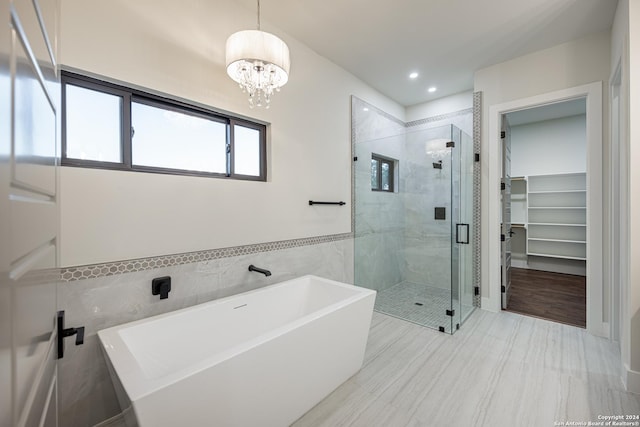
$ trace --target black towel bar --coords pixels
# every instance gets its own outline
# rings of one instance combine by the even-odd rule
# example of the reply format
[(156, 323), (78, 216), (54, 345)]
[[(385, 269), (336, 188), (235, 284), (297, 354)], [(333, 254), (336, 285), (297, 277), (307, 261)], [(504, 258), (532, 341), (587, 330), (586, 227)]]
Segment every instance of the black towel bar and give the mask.
[(335, 202), (329, 202), (315, 201), (309, 200), (309, 204), (310, 206), (315, 205), (339, 205), (341, 206), (347, 204), (343, 201)]

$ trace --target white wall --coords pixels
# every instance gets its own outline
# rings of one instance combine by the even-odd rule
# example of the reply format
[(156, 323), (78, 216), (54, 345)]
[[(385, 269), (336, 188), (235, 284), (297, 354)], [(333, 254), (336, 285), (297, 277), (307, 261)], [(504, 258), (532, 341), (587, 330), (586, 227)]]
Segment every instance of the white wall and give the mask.
[(406, 121), (409, 122), (422, 119), (455, 112), (473, 107), (473, 90), (470, 90), (424, 103), (406, 107)]
[(613, 79), (619, 64), (621, 69), (620, 88), (620, 126), (619, 130), (620, 154), (620, 217), (612, 219), (620, 222), (620, 236), (612, 236), (613, 245), (618, 244), (621, 264), (620, 279), (620, 305), (618, 314), (620, 323), (620, 345), (622, 365), (622, 378), (628, 390), (640, 394), (640, 266), (637, 261), (640, 257), (640, 227), (636, 218), (640, 217), (640, 172), (636, 166), (640, 160), (640, 126), (632, 118), (640, 114), (640, 45), (640, 3), (636, 0), (619, 0), (611, 35), (611, 75)]
[(628, 196), (628, 254), (629, 259), (628, 270), (623, 273), (622, 293), (621, 346), (622, 359), (625, 369), (624, 379), (629, 390), (640, 393), (640, 266), (637, 261), (640, 257), (640, 227), (636, 219), (640, 216), (640, 172), (637, 166), (640, 162), (640, 125), (632, 118), (640, 114), (640, 52), (640, 3), (636, 0), (624, 0), (619, 3), (614, 24), (612, 50), (616, 53), (612, 57), (612, 66), (617, 65), (618, 59), (622, 59), (621, 114), (623, 128), (621, 134), (621, 151), (627, 151), (629, 181), (625, 183)]
[(586, 172), (586, 115), (581, 115), (515, 126), (511, 126), (511, 176), (521, 176)]
[[(626, 372), (629, 368), (630, 351), (629, 310), (628, 298), (629, 288), (629, 264), (628, 251), (629, 247), (628, 240), (629, 236), (628, 223), (628, 165), (628, 112), (629, 90), (628, 40), (629, 32), (629, 0), (619, 0), (611, 31), (611, 78), (615, 75), (618, 66), (620, 65), (620, 100), (617, 108), (619, 116), (619, 128), (614, 130), (618, 135), (619, 146), (618, 161), (618, 171), (610, 170), (611, 175), (618, 175), (620, 197), (614, 202), (614, 194), (609, 195), (609, 203), (617, 202), (616, 210), (613, 214), (618, 216), (611, 219), (610, 212), (605, 211), (609, 222), (617, 221), (619, 235), (612, 235), (616, 230), (611, 230), (612, 227), (607, 227), (607, 239), (610, 243), (606, 248), (610, 257), (616, 246), (620, 269), (619, 276), (620, 289), (611, 296), (619, 298), (618, 313), (612, 312), (613, 317), (618, 315), (621, 359), (623, 366), (623, 380), (626, 384), (627, 377)], [(610, 266), (609, 270), (614, 267)]]
[(71, 168), (61, 168), (61, 266), (71, 266), (279, 240), (350, 232), (350, 203), (345, 207), (308, 207), (308, 199), (350, 201), (351, 141), (350, 116), (350, 95), (354, 94), (404, 121), (404, 108), (378, 93), (345, 71), (264, 21), (262, 28), (283, 38), (290, 46), (292, 63), (290, 81), (273, 99), (271, 108), (250, 110), (246, 98), (225, 72), (224, 51), (226, 38), (234, 32), (255, 27), (255, 12), (232, 0), (175, 2), (146, 0), (128, 1), (67, 0), (62, 3), (61, 26), (61, 65), (74, 68), (270, 123), (268, 149), (268, 183)]
[[(610, 35), (608, 31), (562, 44), (489, 67), (475, 72), (474, 91), (483, 91), (481, 165), (482, 175), (481, 190), (483, 201), (481, 209), (481, 235), (488, 236), (497, 227), (495, 223), (499, 217), (499, 194), (495, 194), (499, 184), (489, 181), (489, 176), (499, 163), (494, 164), (490, 154), (489, 144), (497, 139), (489, 136), (489, 113), (492, 106), (508, 102), (592, 83), (609, 81)], [(499, 258), (499, 242), (493, 245), (488, 238), (482, 240), (481, 247), (482, 295), (484, 308), (488, 300), (499, 301), (496, 295), (491, 295), (491, 288), (490, 277), (499, 277), (499, 267), (494, 264)], [(602, 133), (606, 146), (608, 139), (608, 127), (605, 119)], [(606, 101), (602, 104), (603, 117), (608, 118), (608, 106)], [(603, 99), (608, 99), (608, 89), (605, 84), (603, 88)], [(490, 201), (492, 193), (496, 200)], [(493, 306), (489, 309), (500, 309)], [(499, 233), (495, 232), (496, 240)]]

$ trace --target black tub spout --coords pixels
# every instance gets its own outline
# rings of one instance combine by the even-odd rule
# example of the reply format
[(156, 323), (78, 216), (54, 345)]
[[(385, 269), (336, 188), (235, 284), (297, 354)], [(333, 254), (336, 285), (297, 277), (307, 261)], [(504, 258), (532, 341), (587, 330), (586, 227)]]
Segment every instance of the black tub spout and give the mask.
[(257, 272), (265, 275), (266, 277), (271, 276), (271, 272), (268, 270), (256, 267), (254, 265), (250, 265), (248, 268), (249, 271)]

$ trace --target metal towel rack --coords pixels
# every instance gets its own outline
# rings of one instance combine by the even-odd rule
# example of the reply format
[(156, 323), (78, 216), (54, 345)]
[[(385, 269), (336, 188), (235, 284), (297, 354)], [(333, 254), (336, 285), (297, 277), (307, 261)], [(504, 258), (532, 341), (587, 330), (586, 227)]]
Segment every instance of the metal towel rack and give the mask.
[(309, 200), (309, 204), (310, 206), (317, 205), (338, 205), (342, 206), (346, 204), (344, 201), (335, 202), (331, 202), (315, 201)]

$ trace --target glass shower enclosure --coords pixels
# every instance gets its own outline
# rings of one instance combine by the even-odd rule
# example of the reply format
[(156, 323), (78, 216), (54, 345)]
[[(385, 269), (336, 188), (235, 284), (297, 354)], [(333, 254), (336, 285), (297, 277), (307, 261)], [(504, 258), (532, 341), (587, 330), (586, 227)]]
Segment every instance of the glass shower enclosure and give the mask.
[(375, 306), (376, 311), (448, 333), (454, 333), (473, 310), (472, 258), (473, 150), (471, 137), (452, 125), (406, 132), (398, 135), (355, 142), (355, 284), (378, 291)]

